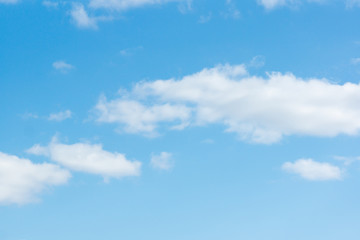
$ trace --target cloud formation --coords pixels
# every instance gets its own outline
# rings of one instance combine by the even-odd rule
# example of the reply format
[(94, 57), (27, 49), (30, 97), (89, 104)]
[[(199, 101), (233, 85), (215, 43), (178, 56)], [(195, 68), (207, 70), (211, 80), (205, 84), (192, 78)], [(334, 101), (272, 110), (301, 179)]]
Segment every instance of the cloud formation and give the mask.
[(305, 79), (299, 78), (290, 73), (269, 73), (266, 77), (250, 76), (243, 65), (220, 65), (210, 69), (206, 69), (178, 80), (172, 79), (137, 83), (130, 93), (124, 94), (119, 98), (109, 101), (102, 97), (95, 107), (98, 122), (118, 123), (127, 132), (133, 133), (142, 132), (153, 133), (159, 126), (177, 124), (178, 130), (189, 126), (199, 126), (211, 124), (225, 124), (227, 132), (235, 132), (243, 140), (252, 142), (268, 144), (280, 141), (284, 135), (302, 135), (324, 137), (334, 137), (340, 134), (357, 135), (360, 130), (360, 105), (360, 85), (349, 82), (341, 85), (329, 82), (325, 79)]
[(271, 10), (278, 7), (283, 6), (289, 3), (290, 2), (294, 2), (291, 0), (258, 0), (258, 4), (262, 5), (265, 9), (270, 10)]
[(346, 1), (346, 6), (349, 8), (356, 7), (360, 7), (360, 0), (346, 0), (345, 3)]
[(68, 119), (72, 117), (72, 112), (70, 110), (66, 110), (66, 111), (55, 113), (50, 114), (48, 118), (49, 121), (62, 121)]
[(96, 18), (92, 17), (90, 17), (85, 9), (83, 4), (79, 3), (73, 3), (72, 6), (72, 8), (70, 12), (70, 15), (76, 26), (80, 28), (87, 29), (97, 29), (97, 22)]
[(339, 167), (332, 165), (328, 163), (323, 163), (314, 161), (311, 159), (299, 159), (293, 163), (287, 162), (282, 165), (282, 169), (287, 172), (297, 174), (306, 180), (315, 181), (338, 180), (342, 180), (342, 171)]
[(360, 58), (352, 58), (351, 61), (352, 64), (355, 65), (356, 65), (360, 64)]
[(72, 112), (70, 110), (66, 110), (66, 111), (55, 113), (50, 114), (48, 118), (49, 121), (62, 121), (68, 119), (72, 117)]
[(63, 73), (66, 73), (75, 67), (68, 63), (64, 62), (66, 61), (59, 60), (61, 61), (56, 61), (52, 64), (53, 68)]
[(170, 122), (178, 122), (171, 127), (180, 129), (186, 126), (190, 115), (190, 109), (183, 105), (163, 104), (156, 104), (148, 106), (137, 101), (124, 98), (117, 99), (109, 101), (104, 97), (101, 97), (94, 109), (98, 117), (96, 121), (106, 123), (117, 123), (123, 126), (123, 131), (130, 133), (142, 133), (148, 136), (152, 136), (156, 135), (156, 129), (159, 123)]
[(151, 166), (156, 169), (164, 170), (168, 170), (172, 168), (174, 164), (174, 162), (172, 159), (172, 154), (167, 152), (162, 152), (158, 155), (153, 155), (151, 158)]
[[(286, 6), (291, 7), (295, 7), (305, 2), (310, 3), (314, 3), (323, 4), (332, 1), (326, 0), (278, 0), (257, 0), (258, 4), (262, 6), (267, 10), (272, 10), (277, 8)], [(360, 0), (343, 0), (344, 5), (345, 3), (346, 8), (359, 7), (360, 5)]]
[(47, 7), (48, 8), (57, 8), (59, 6), (59, 2), (54, 1), (50, 1), (46, 0), (42, 2), (43, 6)]
[(90, 0), (89, 6), (93, 8), (102, 8), (114, 10), (126, 10), (132, 8), (141, 7), (147, 5), (162, 4), (170, 2), (179, 2), (184, 0)]
[(70, 145), (60, 143), (54, 138), (49, 145), (44, 147), (37, 144), (26, 151), (31, 154), (47, 156), (53, 161), (71, 170), (101, 175), (104, 179), (113, 178), (119, 178), (127, 176), (139, 176), (140, 174), (141, 163), (137, 161), (131, 161), (126, 159), (125, 155), (118, 153), (114, 153), (103, 150), (101, 145), (95, 144), (78, 143)]
[(20, 158), (16, 156), (0, 152), (0, 203), (3, 204), (12, 204), (10, 203), (23, 204), (33, 202), (38, 200), (38, 196), (42, 191), (51, 186), (55, 186), (65, 184), (71, 176), (69, 172), (56, 165), (47, 163), (40, 163), (36, 164), (27, 159)]

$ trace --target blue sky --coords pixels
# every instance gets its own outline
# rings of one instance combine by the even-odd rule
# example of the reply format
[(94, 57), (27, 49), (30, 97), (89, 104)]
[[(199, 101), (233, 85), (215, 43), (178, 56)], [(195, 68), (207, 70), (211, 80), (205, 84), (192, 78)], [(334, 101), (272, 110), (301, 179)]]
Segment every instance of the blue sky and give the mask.
[(153, 239), (160, 240), (276, 239), (280, 240), (359, 239), (360, 161), (359, 141), (360, 125), (360, 28), (360, 1), (356, 0), (217, 0), (102, 0), (72, 1), (0, 0), (0, 172), (0, 240), (76, 240), (80, 239), (133, 240)]

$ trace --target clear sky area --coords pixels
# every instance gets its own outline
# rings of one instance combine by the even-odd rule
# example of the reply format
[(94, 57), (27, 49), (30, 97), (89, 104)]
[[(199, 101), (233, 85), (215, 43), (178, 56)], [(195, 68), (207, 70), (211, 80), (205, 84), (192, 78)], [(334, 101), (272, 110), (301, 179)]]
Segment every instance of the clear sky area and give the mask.
[(360, 240), (360, 27), (360, 0), (72, 0), (0, 0), (0, 240), (343, 240)]

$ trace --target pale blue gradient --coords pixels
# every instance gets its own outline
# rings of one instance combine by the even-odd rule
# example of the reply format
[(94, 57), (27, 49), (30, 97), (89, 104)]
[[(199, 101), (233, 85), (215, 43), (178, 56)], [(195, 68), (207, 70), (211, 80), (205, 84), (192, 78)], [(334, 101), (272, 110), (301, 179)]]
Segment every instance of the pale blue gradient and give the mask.
[[(343, 166), (334, 156), (360, 157), (359, 137), (342, 135), (334, 138), (299, 136), (287, 136), (278, 143), (270, 145), (253, 144), (239, 140), (235, 134), (225, 133), (222, 125), (192, 127), (179, 131), (160, 130), (161, 136), (154, 138), (115, 132), (116, 125), (97, 124), (91, 111), (102, 93), (112, 99), (119, 89), (128, 89), (141, 80), (179, 78), (219, 64), (249, 64), (254, 56), (262, 56), (266, 59), (264, 67), (253, 67), (248, 69), (251, 74), (260, 75), (273, 71), (290, 72), (301, 78), (326, 78), (335, 83), (360, 82), (360, 65), (351, 64), (351, 59), (360, 57), (360, 7), (346, 8), (343, 0), (325, 4), (305, 3), (294, 9), (286, 7), (267, 12), (253, 0), (233, 1), (241, 16), (235, 19), (225, 14), (228, 9), (225, 1), (193, 0), (192, 8), (180, 13), (178, 3), (142, 7), (121, 12), (97, 11), (93, 14), (112, 14), (115, 20), (99, 22), (98, 29), (78, 29), (69, 17), (70, 4), (48, 10), (39, 0), (0, 5), (0, 152), (30, 159), (35, 162), (50, 161), (45, 157), (33, 157), (24, 151), (37, 143), (47, 145), (55, 135), (68, 144), (83, 141), (102, 144), (107, 151), (124, 153), (131, 160), (135, 159), (143, 163), (141, 176), (110, 180), (107, 184), (101, 176), (75, 172), (68, 184), (51, 188), (39, 195), (42, 202), (21, 205), (0, 205), (0, 240), (174, 240), (262, 240), (266, 239), (287, 240), (358, 240), (360, 236), (359, 220), (360, 212), (360, 165), (356, 162), (348, 166), (342, 181), (312, 182), (282, 171), (281, 167), (284, 162), (307, 158)], [(159, 171), (150, 166), (150, 156), (164, 151), (172, 153), (176, 165), (169, 171)], [(61, 122), (47, 121), (49, 114), (67, 110), (72, 110), (73, 117)], [(63, 60), (75, 67), (66, 73), (61, 73), (52, 67), (53, 62)], [(199, 18), (211, 13), (211, 19), (205, 23), (199, 23)], [(28, 114), (36, 114), (38, 118), (30, 118)], [(129, 54), (121, 54), (124, 49)]]

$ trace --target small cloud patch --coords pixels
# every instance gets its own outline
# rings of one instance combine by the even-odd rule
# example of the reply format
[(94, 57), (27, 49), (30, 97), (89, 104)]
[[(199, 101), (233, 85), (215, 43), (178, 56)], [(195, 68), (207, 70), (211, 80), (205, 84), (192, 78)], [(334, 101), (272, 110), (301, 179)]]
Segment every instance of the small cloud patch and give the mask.
[(70, 64), (65, 62), (66, 61), (59, 60), (61, 61), (56, 61), (52, 64), (53, 68), (63, 73), (66, 73), (75, 68), (74, 67), (74, 66)]
[(58, 121), (58, 122), (68, 119), (72, 117), (72, 112), (70, 110), (66, 110), (66, 111), (55, 113), (50, 114), (48, 118), (49, 121)]
[(287, 162), (282, 165), (282, 169), (287, 172), (291, 173), (296, 174), (305, 179), (311, 181), (318, 181), (337, 180), (341, 180), (343, 172), (340, 168), (329, 163), (316, 162), (311, 159), (300, 159), (294, 162)]
[(172, 158), (172, 154), (167, 152), (162, 152), (158, 155), (153, 155), (151, 158), (151, 166), (156, 169), (165, 170), (169, 170), (174, 167), (174, 162)]

